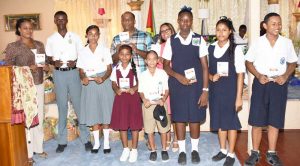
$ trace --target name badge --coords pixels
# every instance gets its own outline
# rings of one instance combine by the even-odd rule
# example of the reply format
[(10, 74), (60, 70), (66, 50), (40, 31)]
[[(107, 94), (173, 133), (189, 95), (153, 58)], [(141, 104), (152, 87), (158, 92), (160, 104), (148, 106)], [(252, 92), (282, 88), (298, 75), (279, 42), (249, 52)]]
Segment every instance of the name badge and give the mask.
[(192, 45), (195, 46), (200, 46), (200, 38), (192, 38)]
[(217, 62), (217, 73), (222, 76), (228, 76), (229, 75), (229, 71), (228, 66), (229, 66), (228, 62)]
[(197, 82), (195, 71), (195, 69), (193, 68), (188, 69), (184, 70), (185, 76), (187, 79), (191, 80), (191, 83), (196, 82)]
[(119, 78), (119, 86), (121, 90), (125, 90), (130, 88), (130, 82), (129, 78)]

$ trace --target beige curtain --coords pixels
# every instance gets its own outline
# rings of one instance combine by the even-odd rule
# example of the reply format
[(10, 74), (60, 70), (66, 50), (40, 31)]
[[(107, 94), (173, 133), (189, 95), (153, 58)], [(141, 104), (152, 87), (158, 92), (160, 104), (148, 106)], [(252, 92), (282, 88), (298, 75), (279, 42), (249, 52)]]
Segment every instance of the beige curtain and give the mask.
[[(102, 18), (107, 19), (111, 19), (106, 28), (100, 28), (101, 34), (99, 42), (107, 46), (110, 46), (112, 38), (116, 34), (121, 31), (120, 17), (121, 13), (120, 9), (120, 5), (121, 1), (119, 0), (55, 0), (55, 4), (54, 6), (55, 12), (59, 10), (65, 11), (68, 15), (69, 22), (68, 23), (68, 30), (77, 33), (82, 39), (83, 43), (87, 42), (86, 41), (85, 36), (85, 31), (88, 26), (96, 23), (95, 19), (100, 19)], [(98, 15), (98, 8), (105, 8), (106, 14), (102, 16)]]
[[(112, 39), (112, 37), (119, 33), (122, 29), (120, 21), (121, 14), (126, 11), (130, 11), (130, 8), (127, 4), (128, 0), (55, 0), (55, 11), (62, 10), (66, 11), (69, 18), (68, 29), (80, 35), (83, 41), (85, 42), (85, 29), (92, 24), (96, 24), (95, 19), (104, 18), (111, 19), (106, 28), (101, 28), (101, 33), (100, 42), (105, 44), (106, 46), (110, 46)], [(238, 30), (238, 27), (242, 24), (247, 24), (249, 18), (246, 11), (247, 7), (247, 0), (184, 0), (186, 1), (178, 0), (153, 0), (153, 6), (156, 28), (156, 32), (159, 32), (159, 27), (162, 23), (167, 22), (171, 23), (177, 30), (177, 14), (184, 5), (191, 7), (194, 16), (193, 29), (195, 32), (200, 33), (201, 21), (198, 17), (198, 8), (208, 8), (210, 12), (209, 18), (207, 21), (208, 30), (209, 34), (215, 34), (215, 25), (220, 16), (226, 16), (232, 19), (235, 29)], [(280, 15), (282, 16), (283, 28), (282, 33), (288, 36), (289, 32), (289, 21), (290, 17), (288, 17), (290, 13), (289, 2), (285, 0), (280, 0)], [(144, 0), (144, 3), (141, 8), (142, 21), (141, 21), (143, 29), (140, 29), (145, 31), (150, 0)], [(268, 6), (267, 0), (261, 0), (261, 21), (267, 12)], [(99, 7), (105, 8), (106, 14), (102, 16), (97, 15), (97, 11)]]

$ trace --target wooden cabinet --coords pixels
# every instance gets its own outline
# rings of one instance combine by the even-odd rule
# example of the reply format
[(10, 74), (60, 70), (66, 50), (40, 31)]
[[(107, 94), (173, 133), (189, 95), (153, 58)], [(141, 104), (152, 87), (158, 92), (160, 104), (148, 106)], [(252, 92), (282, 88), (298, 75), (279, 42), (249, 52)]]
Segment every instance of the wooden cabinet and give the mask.
[(12, 95), (12, 71), (11, 67), (0, 67), (0, 160), (1, 166), (27, 166), (28, 164), (27, 160), (28, 160), (26, 141), (25, 134), (25, 129), (24, 124), (12, 125), (11, 122)]

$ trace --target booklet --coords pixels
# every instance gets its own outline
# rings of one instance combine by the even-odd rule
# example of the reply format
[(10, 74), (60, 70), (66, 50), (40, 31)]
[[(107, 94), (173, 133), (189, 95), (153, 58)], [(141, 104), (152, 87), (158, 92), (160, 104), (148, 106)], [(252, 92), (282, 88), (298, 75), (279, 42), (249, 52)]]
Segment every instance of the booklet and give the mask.
[(42, 66), (45, 65), (45, 54), (37, 54), (36, 52), (35, 57), (35, 62), (38, 66)]
[(228, 64), (229, 66), (228, 62), (217, 62), (217, 73), (221, 76), (228, 76), (229, 72), (227, 71), (229, 70), (228, 67), (229, 67)]
[(95, 80), (92, 78), (96, 77), (96, 75), (97, 73), (95, 69), (91, 68), (89, 69), (85, 69), (84, 71), (86, 75), (89, 79), (90, 80)]
[(148, 99), (149, 99), (151, 104), (158, 104), (158, 100), (159, 100), (163, 97), (157, 92), (159, 91), (152, 91), (154, 92), (149, 92), (148, 95)]
[(125, 90), (129, 89), (130, 87), (130, 82), (129, 78), (119, 78), (119, 86), (122, 91)]
[(197, 82), (195, 71), (195, 69), (193, 68), (188, 69), (184, 70), (185, 76), (186, 78), (191, 80), (191, 83)]
[(120, 32), (119, 35), (121, 43), (122, 42), (129, 43), (129, 32)]

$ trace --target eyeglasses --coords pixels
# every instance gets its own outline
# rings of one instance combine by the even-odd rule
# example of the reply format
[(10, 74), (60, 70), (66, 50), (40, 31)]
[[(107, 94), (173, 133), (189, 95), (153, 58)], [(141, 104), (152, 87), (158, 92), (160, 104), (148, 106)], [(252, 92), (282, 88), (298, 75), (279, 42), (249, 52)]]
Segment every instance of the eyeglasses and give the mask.
[(163, 33), (170, 33), (171, 31), (171, 29), (169, 28), (161, 31), (160, 30), (161, 35)]

